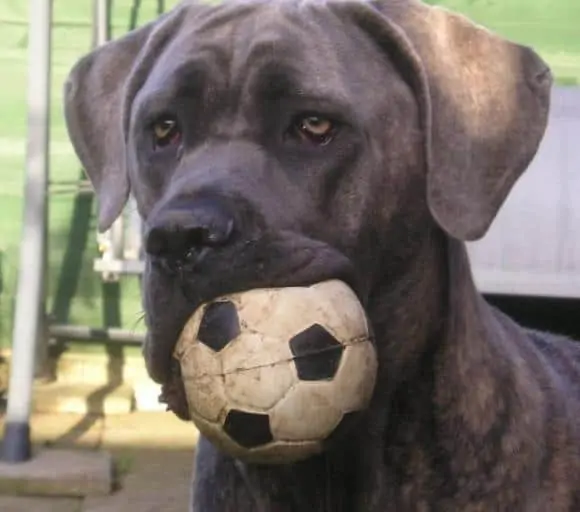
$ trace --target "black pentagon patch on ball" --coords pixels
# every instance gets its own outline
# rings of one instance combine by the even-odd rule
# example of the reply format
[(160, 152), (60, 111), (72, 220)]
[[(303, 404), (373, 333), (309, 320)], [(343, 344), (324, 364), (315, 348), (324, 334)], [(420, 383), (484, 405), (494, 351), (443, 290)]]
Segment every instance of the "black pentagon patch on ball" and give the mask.
[(327, 380), (333, 378), (338, 368), (344, 348), (338, 340), (319, 324), (315, 324), (295, 336), (290, 341), (290, 346), (293, 356), (299, 379), (306, 381), (312, 381)]
[(213, 350), (217, 352), (223, 349), (226, 345), (240, 334), (240, 326), (237, 311), (235, 306), (232, 302), (226, 301), (218, 301), (210, 304), (206, 306), (200, 325), (197, 336), (198, 340)]
[(267, 444), (273, 441), (273, 436), (270, 429), (269, 415), (263, 414), (250, 413), (234, 409), (231, 409), (228, 413), (224, 422), (224, 431), (235, 441), (244, 448), (253, 448)]

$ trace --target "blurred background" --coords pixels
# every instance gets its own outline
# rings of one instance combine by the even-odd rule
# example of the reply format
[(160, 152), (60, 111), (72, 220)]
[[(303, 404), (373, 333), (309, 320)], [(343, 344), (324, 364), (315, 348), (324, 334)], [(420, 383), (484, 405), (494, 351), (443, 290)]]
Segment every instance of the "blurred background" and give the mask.
[[(76, 444), (90, 437), (104, 415), (144, 411), (160, 412), (157, 387), (147, 378), (139, 350), (143, 332), (139, 292), (140, 254), (140, 222), (131, 203), (111, 231), (98, 236), (95, 223), (95, 199), (68, 140), (62, 113), (62, 86), (73, 63), (96, 45), (145, 23), (177, 4), (176, 0), (53, 0), (51, 75), (46, 281), (34, 398), (33, 413), (78, 415), (51, 430), (36, 429), (42, 439)], [(527, 174), (519, 181), (485, 239), (469, 245), (477, 284), (489, 299), (524, 324), (580, 337), (580, 100), (580, 2), (576, 0), (443, 0), (429, 2), (454, 9), (508, 38), (534, 47), (552, 68), (556, 79), (549, 125), (544, 141)], [(25, 162), (28, 114), (27, 101), (28, 76), (29, 0), (0, 0), (0, 398), (5, 395), (11, 353), (24, 203)], [(172, 496), (179, 510), (187, 490), (190, 458), (180, 459), (181, 489)], [(126, 445), (131, 436), (122, 434), (135, 426), (120, 422), (113, 429)], [(173, 440), (190, 435), (171, 424), (165, 431)], [(150, 439), (141, 438), (141, 444), (157, 439), (161, 445), (165, 442), (155, 428)], [(117, 466), (127, 471), (129, 464), (122, 452), (117, 458)], [(146, 510), (126, 503), (119, 510)], [(13, 510), (33, 510), (27, 504)], [(193, 437), (182, 445), (190, 447)], [(97, 510), (114, 510), (109, 505)], [(36, 306), (31, 304), (31, 318)]]

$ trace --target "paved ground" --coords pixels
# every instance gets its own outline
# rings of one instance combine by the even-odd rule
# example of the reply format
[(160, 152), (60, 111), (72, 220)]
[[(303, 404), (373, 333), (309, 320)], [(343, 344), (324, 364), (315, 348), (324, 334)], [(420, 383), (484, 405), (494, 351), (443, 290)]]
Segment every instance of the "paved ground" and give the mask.
[[(0, 511), (5, 512), (186, 512), (192, 463), (193, 450), (197, 436), (193, 426), (179, 421), (169, 413), (134, 413), (126, 415), (101, 417), (87, 417), (66, 414), (34, 416), (32, 423), (33, 439), (37, 448), (50, 447), (74, 447), (80, 449), (103, 449), (111, 452), (115, 460), (116, 489), (110, 496), (83, 499), (29, 498), (6, 496), (0, 496)], [(3, 428), (1, 417), (0, 427)]]

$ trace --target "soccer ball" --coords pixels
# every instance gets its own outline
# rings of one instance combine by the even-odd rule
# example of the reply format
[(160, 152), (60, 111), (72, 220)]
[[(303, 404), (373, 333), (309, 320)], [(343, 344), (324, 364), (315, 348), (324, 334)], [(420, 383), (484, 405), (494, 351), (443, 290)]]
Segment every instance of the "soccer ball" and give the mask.
[(343, 281), (332, 280), (305, 287), (257, 289), (221, 297), (200, 307), (187, 322), (175, 349), (174, 357), (178, 360), (191, 418), (201, 433), (220, 449), (236, 458), (255, 463), (288, 463), (307, 458), (321, 452), (346, 429), (356, 422), (357, 414), (368, 405), (375, 385), (377, 360), (364, 310), (351, 289)]

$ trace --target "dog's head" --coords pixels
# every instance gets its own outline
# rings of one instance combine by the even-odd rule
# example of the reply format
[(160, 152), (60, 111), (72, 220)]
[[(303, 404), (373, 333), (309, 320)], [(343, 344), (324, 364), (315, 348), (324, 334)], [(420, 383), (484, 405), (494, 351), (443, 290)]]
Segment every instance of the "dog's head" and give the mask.
[(438, 229), (459, 240), (475, 240), (485, 233), (509, 191), (534, 156), (546, 126), (551, 78), (547, 67), (532, 50), (504, 40), (456, 14), (412, 0), (356, 1), (325, 0), (242, 0), (213, 5), (185, 2), (154, 22), (92, 52), (76, 65), (66, 86), (66, 117), (72, 142), (96, 190), (100, 205), (99, 226), (104, 231), (115, 221), (131, 191), (145, 224), (146, 267), (143, 296), (149, 333), (145, 353), (151, 377), (160, 382), (168, 380), (171, 351), (187, 316), (202, 302), (223, 293), (263, 286), (300, 285), (338, 276), (353, 285), (364, 303), (380, 275), (401, 273), (429, 229)]

